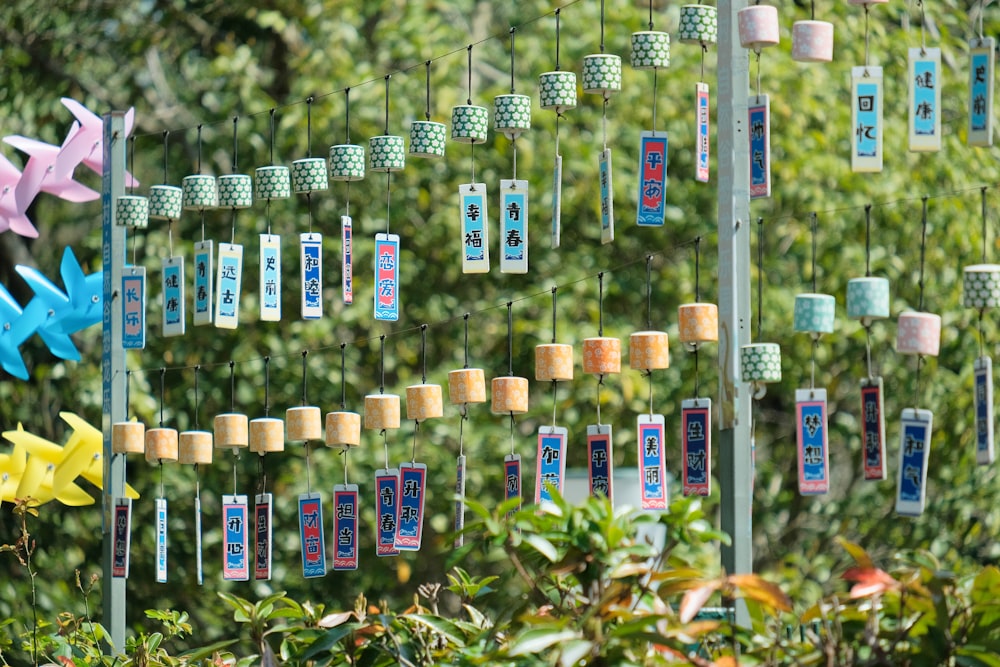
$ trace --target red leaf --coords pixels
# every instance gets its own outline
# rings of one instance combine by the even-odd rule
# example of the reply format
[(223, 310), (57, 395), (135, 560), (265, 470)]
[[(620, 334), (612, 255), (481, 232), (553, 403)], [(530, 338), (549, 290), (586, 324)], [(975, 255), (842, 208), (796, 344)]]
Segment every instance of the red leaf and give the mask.
[(846, 580), (856, 582), (850, 592), (850, 597), (854, 599), (866, 597), (883, 593), (888, 590), (892, 590), (900, 588), (900, 583), (882, 569), (872, 567), (864, 568), (858, 567), (848, 569), (841, 577)]
[(721, 581), (716, 580), (686, 592), (682, 600), (679, 610), (679, 617), (681, 622), (686, 624), (692, 620), (712, 595), (717, 591), (721, 584)]

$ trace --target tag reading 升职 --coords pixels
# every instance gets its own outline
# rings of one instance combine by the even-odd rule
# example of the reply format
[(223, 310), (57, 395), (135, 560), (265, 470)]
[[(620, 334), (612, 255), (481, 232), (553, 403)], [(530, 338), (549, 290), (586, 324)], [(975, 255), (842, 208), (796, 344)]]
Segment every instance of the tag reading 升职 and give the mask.
[(653, 414), (648, 415), (642, 414), (637, 418), (638, 430), (638, 457), (641, 467), (641, 505), (643, 510), (666, 510), (668, 505), (667, 488), (665, 477), (664, 420), (663, 415)]
[(682, 491), (685, 496), (695, 495), (708, 496), (711, 492), (711, 400), (707, 398), (696, 398), (682, 401), (681, 407), (682, 463)]
[(827, 402), (825, 389), (798, 389), (796, 393), (796, 425), (798, 461), (798, 483), (800, 495), (826, 494), (829, 490), (829, 460), (827, 428)]
[(334, 535), (335, 543), (333, 565), (334, 571), (357, 570), (359, 561), (358, 544), (358, 486), (354, 484), (334, 485)]
[(185, 310), (184, 278), (184, 256), (173, 256), (164, 260), (162, 267), (163, 290), (162, 317), (163, 335), (167, 337), (179, 336), (184, 334), (186, 321)]
[(666, 132), (646, 131), (641, 133), (638, 205), (637, 210), (637, 225), (642, 226), (664, 226), (665, 200), (667, 178), (668, 137)]
[(412, 462), (400, 465), (400, 483), (398, 495), (397, 524), (394, 545), (397, 550), (415, 551), (419, 550), (421, 545), (426, 484), (426, 464)]

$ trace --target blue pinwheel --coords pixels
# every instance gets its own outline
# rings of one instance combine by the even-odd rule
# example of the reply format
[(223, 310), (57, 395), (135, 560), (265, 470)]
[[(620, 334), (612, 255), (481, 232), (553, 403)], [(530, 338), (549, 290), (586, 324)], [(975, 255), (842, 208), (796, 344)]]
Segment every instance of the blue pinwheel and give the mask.
[(4, 287), (0, 284), (0, 366), (11, 375), (23, 380), (28, 380), (29, 374), (19, 350), (20, 345), (37, 331), (38, 327), (47, 319), (47, 310), (42, 303), (34, 299), (23, 309)]

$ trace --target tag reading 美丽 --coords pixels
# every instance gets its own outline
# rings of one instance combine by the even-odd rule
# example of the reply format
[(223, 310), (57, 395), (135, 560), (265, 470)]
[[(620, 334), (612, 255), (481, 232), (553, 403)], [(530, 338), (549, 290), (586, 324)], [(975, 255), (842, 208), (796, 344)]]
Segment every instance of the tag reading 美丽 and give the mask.
[(665, 477), (664, 420), (663, 415), (653, 414), (640, 414), (637, 419), (638, 431), (638, 459), (640, 463), (641, 485), (641, 509), (646, 510), (666, 510), (668, 505), (667, 488)]

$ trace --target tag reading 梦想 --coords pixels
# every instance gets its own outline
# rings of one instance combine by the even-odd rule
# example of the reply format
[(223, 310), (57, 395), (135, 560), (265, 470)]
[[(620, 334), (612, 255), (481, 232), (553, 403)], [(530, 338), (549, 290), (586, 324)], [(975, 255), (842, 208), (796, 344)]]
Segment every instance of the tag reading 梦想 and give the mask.
[(825, 389), (798, 389), (796, 393), (796, 426), (798, 461), (799, 492), (804, 495), (826, 494), (829, 490), (829, 460), (827, 426), (827, 402)]

